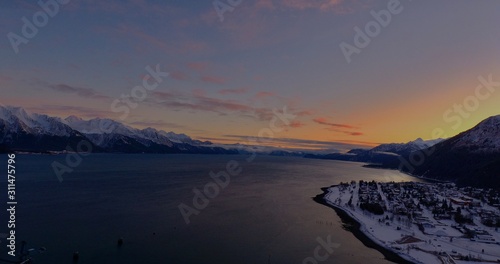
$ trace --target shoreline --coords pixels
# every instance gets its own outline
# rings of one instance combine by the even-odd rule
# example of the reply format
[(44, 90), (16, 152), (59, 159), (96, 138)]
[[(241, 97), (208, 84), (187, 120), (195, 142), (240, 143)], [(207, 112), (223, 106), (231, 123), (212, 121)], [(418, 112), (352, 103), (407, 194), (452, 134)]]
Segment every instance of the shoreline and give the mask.
[(391, 170), (399, 172), (415, 178), (417, 179), (424, 180), (431, 183), (454, 183), (453, 181), (447, 180), (443, 180), (432, 178), (427, 177), (400, 170), (395, 168), (388, 167), (384, 167), (383, 165), (368, 163), (364, 164), (366, 165), (362, 165), (362, 167), (367, 168), (374, 169), (387, 170)]
[(316, 202), (323, 205), (333, 209), (341, 219), (343, 223), (352, 224), (353, 227), (348, 229), (351, 233), (367, 247), (372, 248), (378, 251), (383, 255), (386, 260), (400, 264), (414, 264), (415, 262), (410, 261), (393, 251), (381, 245), (375, 241), (372, 237), (368, 236), (365, 232), (361, 230), (362, 226), (360, 222), (345, 211), (342, 208), (329, 204), (324, 198), (328, 192), (328, 188), (337, 186), (333, 185), (329, 187), (321, 188), (324, 193), (319, 194), (312, 198)]

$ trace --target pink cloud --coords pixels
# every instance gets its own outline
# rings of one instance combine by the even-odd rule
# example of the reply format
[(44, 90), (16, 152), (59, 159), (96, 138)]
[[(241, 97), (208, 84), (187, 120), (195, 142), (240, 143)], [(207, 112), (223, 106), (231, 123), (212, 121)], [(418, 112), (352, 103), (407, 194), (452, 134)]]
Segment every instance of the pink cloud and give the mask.
[(262, 81), (264, 78), (262, 76), (258, 75), (256, 77), (255, 75), (253, 79), (256, 81)]
[(339, 123), (334, 123), (327, 120), (327, 119), (323, 117), (319, 117), (314, 119), (313, 120), (313, 121), (319, 124), (328, 126), (326, 129), (333, 132), (341, 133), (352, 136), (358, 136), (365, 135), (361, 132), (357, 131), (347, 131), (343, 129), (352, 129), (356, 130), (360, 128), (352, 125)]
[(295, 120), (291, 122), (290, 122), (289, 126), (295, 128), (297, 128), (305, 126), (305, 124), (299, 121), (295, 121)]
[(189, 77), (184, 73), (180, 71), (172, 71), (169, 76), (174, 79), (176, 80), (180, 80), (181, 81), (189, 79)]
[(334, 0), (330, 1), (330, 0), (326, 1), (308, 0), (281, 0), (281, 4), (287, 7), (301, 10), (313, 8), (321, 8), (322, 5), (329, 5), (333, 4), (331, 2), (336, 5), (340, 3), (340, 1), (338, 0)]
[(203, 82), (217, 84), (222, 85), (226, 83), (227, 81), (226, 79), (222, 77), (210, 76), (202, 76), (201, 79)]
[(96, 0), (88, 0), (84, 1), (71, 1), (69, 4), (65, 5), (65, 10), (77, 11), (78, 10), (85, 10), (93, 12), (100, 12), (124, 14), (131, 16), (144, 15), (149, 15), (153, 14), (155, 15), (172, 16), (179, 13), (180, 9), (172, 5), (166, 5), (165, 3), (157, 4), (153, 2), (144, 0), (110, 0), (106, 1)]
[(202, 97), (206, 96), (206, 91), (204, 89), (200, 88), (197, 88), (192, 91), (192, 92), (195, 97)]
[(325, 129), (327, 129), (327, 130), (338, 133), (341, 133), (352, 136), (360, 136), (365, 134), (361, 132), (356, 132), (341, 130), (336, 128), (330, 127)]
[(268, 97), (272, 97), (276, 95), (274, 93), (265, 91), (260, 91), (262, 92), (258, 92), (256, 95), (257, 98), (260, 99), (264, 99)]
[(91, 88), (89, 88), (74, 86), (66, 84), (49, 84), (45, 86), (47, 87), (54, 91), (62, 93), (66, 93), (75, 94), (81, 97), (89, 98), (94, 99), (109, 99), (109, 97)]
[[(193, 93), (173, 92), (164, 92), (156, 91), (151, 95), (152, 99), (147, 101), (155, 105), (160, 106), (173, 111), (208, 112), (224, 115), (234, 114), (244, 117), (258, 118), (258, 120), (265, 121), (271, 120), (274, 115), (272, 108), (266, 108), (256, 107), (252, 105), (235, 100), (229, 99), (221, 99), (207, 96), (203, 90), (193, 90)], [(289, 107), (287, 112), (295, 114), (300, 113), (297, 109)], [(293, 123), (294, 127), (298, 127), (304, 125), (298, 122)]]
[(154, 36), (148, 34), (137, 27), (135, 26), (130, 26), (122, 24), (118, 29), (118, 32), (132, 36), (153, 46), (167, 53), (172, 53), (176, 51), (176, 49), (171, 45), (161, 40)]
[(98, 109), (94, 108), (77, 106), (73, 105), (70, 106), (66, 105), (50, 105), (36, 104), (38, 106), (26, 107), (26, 111), (27, 110), (33, 113), (45, 114), (49, 115), (58, 116), (62, 118), (65, 118), (71, 115), (76, 115), (83, 118), (94, 118), (98, 117), (105, 118), (109, 117), (110, 111), (107, 109)]
[(182, 54), (196, 52), (200, 52), (208, 50), (207, 44), (201, 41), (190, 39), (177, 39), (176, 41), (164, 40), (156, 36), (161, 36), (161, 34), (153, 35), (146, 32), (142, 29), (136, 26), (124, 24), (115, 27), (100, 26), (96, 27), (95, 31), (102, 34), (110, 34), (108, 33), (129, 37), (133, 40), (137, 41), (136, 49), (143, 52), (159, 51), (168, 54)]
[(183, 41), (181, 50), (184, 52), (201, 52), (207, 50), (208, 48), (207, 44), (205, 42), (194, 40), (187, 40)]
[(342, 124), (330, 122), (325, 118), (321, 117), (319, 117), (312, 120), (317, 123), (322, 125), (326, 125), (332, 127), (342, 128), (353, 129), (358, 129), (360, 128), (350, 125), (346, 124)]
[[(257, 48), (263, 46), (277, 45), (295, 40), (303, 34), (302, 29), (299, 23), (295, 24), (297, 15), (301, 16), (300, 12), (312, 10), (317, 12), (338, 14), (341, 15), (351, 13), (369, 8), (373, 0), (354, 0), (350, 1), (340, 0), (257, 0), (251, 1), (237, 7), (237, 12), (227, 12), (224, 16), (226, 20), (230, 20), (230, 23), (221, 23), (215, 10), (208, 10), (199, 18), (203, 23), (218, 27), (222, 33), (227, 35), (232, 46), (237, 49), (246, 49)], [(283, 17), (287, 16), (292, 19), (289, 27), (283, 27)], [(279, 15), (275, 14), (280, 11)]]
[(153, 98), (155, 98), (161, 100), (171, 100), (177, 97), (176, 96), (174, 93), (168, 92), (155, 91), (151, 94), (153, 94)]
[(315, 113), (311, 110), (301, 110), (303, 111), (296, 112), (295, 115), (300, 116), (309, 116), (314, 114)]
[(200, 72), (206, 70), (208, 68), (209, 64), (208, 62), (191, 62), (187, 64), (187, 67), (192, 70), (194, 70)]
[(243, 94), (247, 92), (248, 90), (248, 89), (244, 87), (245, 88), (231, 89), (223, 89), (218, 91), (218, 93), (223, 95), (230, 94)]
[(275, 8), (275, 6), (271, 0), (257, 0), (256, 4), (255, 2), (255, 7), (259, 9), (265, 9), (274, 10)]
[(365, 134), (361, 132), (354, 132), (341, 130), (333, 128), (326, 128), (327, 130), (338, 133), (341, 133), (352, 136), (360, 136)]
[(179, 100), (179, 98), (175, 98), (162, 103), (165, 106), (175, 109), (179, 110), (183, 109), (213, 112), (223, 115), (233, 112), (237, 112), (245, 114), (255, 113), (257, 110), (248, 105), (242, 104), (232, 100), (223, 100), (209, 97), (198, 94), (192, 97)]

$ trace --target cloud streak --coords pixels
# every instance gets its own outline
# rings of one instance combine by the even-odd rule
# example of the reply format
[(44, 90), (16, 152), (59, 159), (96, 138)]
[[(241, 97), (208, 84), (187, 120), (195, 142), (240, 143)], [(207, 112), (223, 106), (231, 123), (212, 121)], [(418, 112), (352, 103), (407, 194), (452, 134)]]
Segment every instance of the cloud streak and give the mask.
[[(335, 152), (345, 152), (352, 149), (357, 148), (370, 148), (378, 144), (372, 142), (354, 141), (349, 141), (337, 140), (333, 141), (315, 140), (304, 139), (290, 138), (266, 138), (265, 145), (272, 146), (278, 146), (295, 149), (306, 150), (311, 150), (328, 153)], [(207, 140), (233, 142), (238, 142), (244, 144), (250, 140), (255, 140), (255, 137), (246, 136), (242, 135), (223, 135), (221, 139), (215, 138), (203, 138)]]
[(169, 72), (169, 77), (170, 77), (175, 80), (184, 81), (189, 79), (189, 76), (186, 74), (180, 71), (173, 71)]
[(347, 131), (343, 129), (352, 130), (357, 130), (361, 128), (351, 125), (347, 124), (335, 123), (328, 121), (326, 118), (320, 117), (317, 118), (313, 119), (313, 121), (321, 125), (323, 125), (327, 126), (327, 130), (334, 132), (341, 133), (352, 136), (360, 136), (364, 135), (364, 133), (357, 131)]
[(49, 115), (53, 116), (57, 116), (65, 118), (71, 115), (75, 115), (84, 118), (97, 118), (95, 117), (106, 118), (110, 114), (108, 110), (101, 110), (93, 108), (83, 107), (78, 106), (58, 105), (42, 105), (35, 107), (26, 107), (27, 110), (33, 113), (37, 113)]
[(256, 93), (256, 98), (259, 99), (264, 99), (266, 98), (275, 96), (275, 94), (271, 92), (263, 91)]
[[(272, 108), (258, 107), (235, 100), (229, 99), (222, 99), (208, 96), (203, 93), (195, 93), (167, 92), (155, 91), (147, 102), (155, 105), (160, 106), (173, 111), (184, 111), (207, 112), (215, 113), (219, 115), (238, 115), (244, 117), (249, 117), (256, 118), (261, 121), (269, 121), (274, 115)], [(290, 112), (298, 116), (308, 115), (309, 111), (298, 109), (294, 107), (289, 107)], [(302, 125), (302, 124), (295, 123), (296, 128)]]
[(109, 99), (109, 97), (102, 94), (90, 88), (85, 88), (63, 84), (54, 84), (52, 85), (48, 85), (47, 87), (55, 91), (63, 93), (70, 93), (75, 94), (82, 97), (94, 99)]
[(332, 127), (340, 128), (353, 129), (358, 129), (360, 128), (351, 125), (345, 124), (335, 123), (329, 122), (326, 118), (321, 117), (313, 119), (313, 121), (317, 123), (322, 125), (326, 125)]
[(216, 84), (221, 85), (225, 84), (227, 81), (227, 79), (222, 77), (212, 76), (205, 75), (207, 76), (201, 76), (200, 80), (206, 83)]
[(299, 10), (314, 9), (325, 11), (331, 10), (336, 11), (338, 6), (344, 2), (341, 0), (280, 0), (281, 4), (286, 7)]
[(133, 126), (146, 127), (158, 128), (161, 127), (168, 127), (168, 129), (182, 128), (186, 128), (186, 126), (177, 124), (176, 123), (168, 122), (161, 120), (142, 120), (138, 121), (130, 122), (129, 124)]
[(290, 122), (289, 126), (295, 128), (299, 128), (305, 126), (305, 124), (299, 121), (294, 120)]
[(247, 93), (248, 89), (246, 88), (240, 88), (236, 89), (223, 89), (218, 91), (218, 93), (223, 95), (234, 94), (243, 94)]
[(208, 68), (209, 64), (208, 62), (191, 62), (187, 64), (187, 67), (192, 70), (199, 72), (205, 71)]

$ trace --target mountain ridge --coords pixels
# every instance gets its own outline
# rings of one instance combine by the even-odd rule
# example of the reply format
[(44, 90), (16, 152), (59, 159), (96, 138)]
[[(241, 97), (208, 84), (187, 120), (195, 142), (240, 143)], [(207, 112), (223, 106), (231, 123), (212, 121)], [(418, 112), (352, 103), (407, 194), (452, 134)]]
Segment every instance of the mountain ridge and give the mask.
[(355, 149), (345, 154), (335, 153), (324, 155), (305, 155), (310, 158), (330, 159), (370, 163), (367, 167), (391, 169), (396, 169), (414, 176), (432, 179), (455, 182), (460, 185), (468, 185), (482, 187), (491, 187), (500, 188), (500, 114), (485, 119), (472, 128), (451, 138), (426, 141), (419, 139), (405, 143), (397, 143), (383, 144), (369, 150)]
[[(80, 142), (87, 139), (92, 145), (92, 150), (96, 152), (167, 153), (200, 153), (223, 154), (234, 154), (238, 151), (214, 146), (208, 141), (203, 142), (195, 140), (184, 134), (177, 134), (173, 132), (167, 132), (153, 128), (137, 129), (113, 120), (97, 118), (86, 120), (73, 115), (63, 119), (35, 113), (29, 113), (20, 107), (6, 106), (0, 105), (0, 146), (6, 150), (33, 152), (57, 152), (66, 151), (68, 146), (75, 146)], [(109, 131), (103, 129), (102, 120), (106, 123), (107, 128), (114, 128)]]
[[(64, 119), (41, 114), (25, 112), (24, 108), (0, 105), (0, 152), (8, 152), (12, 151), (54, 153), (69, 151), (68, 146), (74, 148), (83, 141), (89, 142), (93, 152), (130, 153), (176, 153), (211, 154), (265, 153), (265, 148), (238, 144), (228, 145), (216, 145), (209, 141), (201, 141), (193, 139), (187, 135), (150, 128), (139, 129), (110, 119), (97, 118), (86, 120), (76, 116), (69, 116)], [(280, 156), (302, 156), (307, 158), (328, 159), (369, 163), (371, 167), (396, 169), (416, 176), (455, 182), (463, 185), (492, 186), (500, 188), (500, 114), (485, 119), (472, 128), (448, 139), (424, 140), (420, 138), (404, 143), (394, 143), (382, 144), (370, 149), (353, 149), (346, 153), (313, 154), (282, 149), (272, 149), (266, 154)], [(409, 161), (415, 161), (415, 157), (421, 157), (417, 164), (410, 164)], [(112, 130), (103, 129), (104, 123)]]
[(442, 180), (450, 180), (462, 185), (489, 186), (500, 188), (500, 115), (492, 116), (482, 121), (472, 128), (434, 146), (434, 149), (427, 149), (423, 151), (428, 153), (422, 163), (414, 167), (410, 172), (416, 175)]

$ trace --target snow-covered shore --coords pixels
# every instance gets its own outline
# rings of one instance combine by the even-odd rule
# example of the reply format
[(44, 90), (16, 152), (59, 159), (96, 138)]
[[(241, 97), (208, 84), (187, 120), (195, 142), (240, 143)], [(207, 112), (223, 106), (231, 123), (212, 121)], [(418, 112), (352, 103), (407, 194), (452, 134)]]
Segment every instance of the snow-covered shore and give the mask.
[[(362, 241), (364, 237), (371, 242), (370, 246), (382, 252), (387, 259), (399, 263), (423, 263), (427, 264), (438, 263), (472, 263), (457, 260), (453, 255), (470, 256), (491, 263), (500, 260), (500, 246), (496, 243), (483, 243), (472, 241), (453, 228), (451, 222), (441, 221), (436, 222), (435, 234), (423, 233), (416, 224), (401, 217), (390, 214), (386, 212), (382, 215), (376, 215), (361, 209), (359, 205), (359, 185), (357, 184), (331, 186), (323, 189), (324, 193), (315, 197), (316, 201), (332, 208), (343, 218), (347, 217), (357, 223), (357, 229), (363, 237), (356, 236)], [(381, 189), (379, 184), (376, 190), (371, 190), (382, 197), (382, 203), (389, 204)], [(424, 216), (432, 217), (431, 213), (424, 210)], [(500, 236), (496, 231), (494, 237)]]
[(361, 220), (357, 218), (355, 214), (351, 211), (337, 204), (331, 202), (330, 200), (332, 197), (332, 188), (335, 188), (337, 186), (333, 186), (329, 188), (323, 188), (324, 193), (319, 195), (315, 199), (315, 201), (330, 207), (336, 211), (340, 218), (344, 221), (351, 222), (355, 222), (355, 230), (351, 230), (358, 239), (359, 239), (367, 246), (375, 249), (382, 253), (385, 257), (387, 259), (394, 262), (402, 264), (411, 263), (420, 263), (422, 262), (417, 262), (409, 256), (401, 254), (395, 250), (389, 247), (368, 231), (367, 225)]

